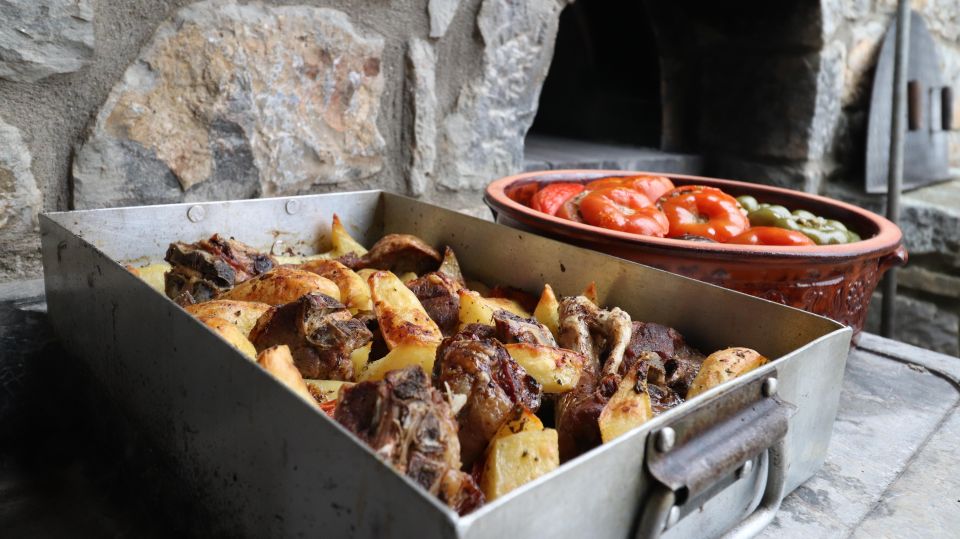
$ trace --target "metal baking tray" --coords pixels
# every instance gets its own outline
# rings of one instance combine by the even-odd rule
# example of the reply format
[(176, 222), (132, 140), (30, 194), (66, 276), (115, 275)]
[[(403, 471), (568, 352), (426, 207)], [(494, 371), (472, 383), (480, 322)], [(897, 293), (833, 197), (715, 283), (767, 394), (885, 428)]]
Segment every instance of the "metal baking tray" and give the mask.
[[(41, 217), (42, 248), (49, 316), (59, 337), (87, 364), (112, 401), (132, 416), (195, 492), (224, 534), (262, 537), (315, 536), (478, 538), (667, 536), (674, 537), (751, 536), (771, 521), (783, 496), (809, 478), (823, 463), (834, 421), (851, 331), (825, 318), (380, 191), (326, 195), (51, 213)], [(369, 244), (387, 232), (414, 233), (436, 246), (452, 245), (468, 277), (537, 291), (547, 281), (561, 294), (573, 294), (595, 280), (602, 303), (621, 307), (638, 320), (653, 321), (675, 327), (705, 352), (733, 345), (750, 346), (776, 361), (659, 416), (638, 429), (588, 453), (462, 518), (382, 461), (341, 426), (309, 406), (192, 317), (124, 269), (123, 264), (160, 261), (170, 241), (196, 241), (219, 231), (264, 250), (290, 246), (309, 252), (324, 243), (335, 211), (355, 236)]]

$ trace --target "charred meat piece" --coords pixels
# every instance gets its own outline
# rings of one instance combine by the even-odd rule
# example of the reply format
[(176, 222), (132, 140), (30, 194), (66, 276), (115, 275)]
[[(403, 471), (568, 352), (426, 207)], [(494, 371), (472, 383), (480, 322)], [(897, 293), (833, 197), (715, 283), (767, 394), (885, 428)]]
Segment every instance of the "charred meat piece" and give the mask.
[(457, 413), (457, 420), (460, 425), (461, 458), (468, 468), (482, 455), (490, 440), (504, 421), (508, 419), (515, 405), (521, 404), (533, 412), (539, 408), (542, 391), (539, 383), (525, 372), (509, 355), (500, 342), (494, 339), (484, 338), (477, 339), (475, 334), (470, 332), (445, 339), (438, 350), (434, 371), (434, 384), (439, 390), (466, 397), (466, 402)]
[(496, 337), (502, 344), (521, 343), (539, 344), (545, 346), (556, 347), (557, 343), (548, 328), (533, 318), (524, 318), (505, 310), (499, 310), (492, 315), (496, 330)]
[(188, 291), (196, 301), (206, 301), (242, 282), (276, 267), (276, 261), (271, 257), (233, 239), (226, 239), (216, 234), (209, 239), (191, 244), (180, 242), (171, 243), (164, 258), (172, 265), (172, 270), (165, 275), (165, 291), (169, 298), (175, 298)]
[[(413, 272), (419, 275), (435, 270), (441, 262), (441, 256), (436, 250), (415, 236), (406, 234), (388, 234), (380, 239), (372, 248), (357, 261), (340, 259), (342, 263), (353, 269), (371, 268), (390, 271), (398, 275), (408, 272)], [(352, 266), (346, 262), (355, 262)]]
[(342, 390), (340, 399), (334, 413), (334, 418), (370, 446), (385, 460), (460, 513), (464, 515), (483, 504), (483, 496), (472, 477), (461, 471), (460, 446), (457, 434), (457, 424), (449, 405), (444, 399), (441, 392), (431, 386), (429, 377), (417, 365), (387, 373), (383, 381), (363, 382)]
[(687, 344), (680, 333), (674, 329), (660, 324), (649, 322), (634, 322), (631, 339), (624, 356), (624, 363), (628, 365), (638, 360), (646, 352), (656, 353), (662, 361), (665, 378), (661, 385), (668, 387), (678, 394), (681, 398), (685, 398), (690, 385), (699, 371), (705, 357), (702, 353)]
[(372, 334), (362, 320), (354, 319), (344, 305), (332, 298), (323, 294), (306, 294), (296, 301), (271, 309), (260, 318), (250, 334), (250, 339), (258, 351), (280, 344), (289, 346), (296, 366), (305, 379), (353, 380), (354, 374), (350, 354), (355, 349), (363, 346), (372, 340)]
[(458, 318), (460, 305), (458, 292), (463, 287), (449, 277), (438, 272), (431, 272), (406, 284), (420, 301), (427, 313), (440, 329), (443, 336), (447, 337), (455, 333), (459, 322)]

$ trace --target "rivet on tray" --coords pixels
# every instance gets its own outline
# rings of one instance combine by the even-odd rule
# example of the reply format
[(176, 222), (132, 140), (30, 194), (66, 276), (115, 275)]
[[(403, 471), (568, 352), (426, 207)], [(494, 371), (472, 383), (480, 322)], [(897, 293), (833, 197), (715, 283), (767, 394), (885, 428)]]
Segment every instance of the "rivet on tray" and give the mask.
[(669, 511), (664, 527), (664, 529), (668, 529), (674, 526), (679, 521), (680, 513), (680, 509), (678, 506), (674, 505)]
[(666, 427), (658, 431), (655, 445), (657, 450), (661, 452), (668, 452), (673, 448), (676, 440), (676, 433), (674, 429), (670, 427)]
[(288, 200), (285, 205), (285, 210), (288, 214), (292, 215), (296, 213), (299, 209), (299, 202), (296, 200)]
[(746, 476), (752, 472), (754, 464), (752, 459), (746, 461), (737, 471), (736, 475), (738, 479), (742, 478)]
[(762, 391), (765, 396), (770, 397), (774, 396), (777, 392), (778, 388), (778, 380), (775, 378), (767, 378), (763, 383)]
[(187, 214), (188, 219), (192, 222), (198, 222), (203, 220), (205, 216), (205, 210), (202, 206), (198, 205), (194, 205), (189, 208)]

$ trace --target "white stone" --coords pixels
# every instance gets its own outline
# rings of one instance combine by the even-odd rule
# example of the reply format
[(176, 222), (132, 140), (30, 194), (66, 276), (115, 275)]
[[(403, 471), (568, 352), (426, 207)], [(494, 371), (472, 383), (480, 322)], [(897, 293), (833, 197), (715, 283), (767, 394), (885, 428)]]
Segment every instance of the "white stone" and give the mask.
[(455, 15), (460, 4), (460, 0), (429, 0), (428, 7), (428, 13), (430, 21), (430, 26), (429, 37), (434, 38), (440, 38), (444, 36), (451, 22)]
[(39, 256), (38, 252), (39, 238), (37, 233), (38, 215), (42, 207), (42, 196), (31, 170), (31, 155), (18, 129), (0, 120), (0, 245), (3, 245), (3, 254), (0, 258), (0, 280), (24, 275), (36, 269)]
[(93, 9), (90, 0), (2, 0), (0, 4), (0, 78), (20, 82), (34, 82), (53, 74), (74, 72), (86, 65), (93, 57), (95, 40), (93, 22)]
[(381, 64), (383, 38), (354, 28), (347, 15), (337, 10), (299, 6), (268, 6), (215, 0), (196, 3), (178, 11), (171, 21), (160, 26), (151, 40), (113, 89), (74, 161), (74, 202), (78, 208), (305, 193), (314, 186), (360, 180), (378, 173), (383, 165), (385, 142), (376, 125), (384, 86)]
[(418, 197), (423, 195), (433, 176), (436, 161), (437, 111), (436, 78), (436, 57), (432, 46), (424, 40), (415, 38), (410, 41), (407, 53), (407, 70), (408, 84), (411, 94), (413, 121), (413, 139), (408, 183), (411, 194)]

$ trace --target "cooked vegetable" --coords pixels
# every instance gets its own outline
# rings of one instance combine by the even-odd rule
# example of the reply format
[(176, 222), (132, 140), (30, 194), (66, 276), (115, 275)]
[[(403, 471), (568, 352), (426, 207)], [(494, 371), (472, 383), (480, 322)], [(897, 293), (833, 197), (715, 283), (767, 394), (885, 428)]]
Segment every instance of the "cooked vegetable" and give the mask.
[(736, 236), (730, 239), (727, 243), (766, 246), (811, 246), (816, 244), (811, 239), (802, 233), (795, 231), (782, 228), (763, 226), (755, 226)]
[(473, 291), (465, 289), (458, 291), (460, 302), (459, 314), (460, 326), (462, 328), (471, 323), (477, 323), (487, 325), (493, 325), (493, 313), (502, 309), (528, 319), (531, 315), (523, 309), (517, 302), (506, 298), (485, 298)]
[(300, 373), (295, 366), (289, 348), (284, 345), (271, 347), (262, 351), (256, 357), (256, 362), (262, 367), (294, 392), (310, 402), (316, 402)]
[(741, 204), (745, 201), (752, 209), (748, 209), (748, 218), (753, 227), (775, 227), (799, 232), (811, 239), (813, 243), (820, 245), (841, 244), (860, 241), (860, 236), (849, 229), (840, 221), (825, 219), (805, 210), (797, 210), (791, 211), (785, 207), (780, 205), (757, 203), (753, 197), (740, 197)]
[(560, 465), (557, 430), (551, 429), (544, 429), (539, 431), (530, 430), (495, 439), (492, 443), (481, 474), (480, 487), (487, 500), (493, 500), (555, 469)]
[(332, 250), (326, 254), (332, 258), (337, 258), (351, 253), (360, 256), (365, 255), (368, 251), (357, 241), (351, 236), (343, 225), (338, 216), (334, 213), (331, 230), (331, 236)]
[(677, 188), (665, 194), (657, 202), (669, 221), (669, 230), (668, 237), (678, 237), (687, 233), (712, 239), (720, 242), (724, 242), (750, 228), (750, 222), (741, 210), (737, 200), (718, 189), (712, 187), (692, 185)]
[(337, 260), (312, 260), (301, 265), (300, 269), (317, 274), (334, 282), (339, 289), (341, 302), (354, 314), (360, 311), (372, 311), (372, 304), (370, 294), (370, 288), (366, 281), (358, 274)]
[(675, 188), (673, 182), (666, 177), (658, 176), (636, 176), (634, 177), (615, 177), (605, 178), (591, 182), (585, 187), (589, 190), (596, 190), (611, 187), (624, 187), (632, 189), (641, 193), (647, 197), (650, 201), (655, 201), (667, 192)]
[(599, 416), (598, 422), (602, 441), (606, 443), (628, 432), (653, 418), (653, 412), (646, 380), (638, 377), (639, 364), (635, 364), (619, 382), (617, 390), (604, 407)]
[(354, 372), (358, 374), (363, 372), (367, 365), (372, 348), (372, 342), (352, 351), (350, 355), (351, 362), (353, 363), (354, 368)]
[(355, 385), (350, 382), (332, 380), (319, 380), (305, 379), (304, 381), (308, 390), (314, 399), (320, 404), (332, 401), (336, 401), (339, 397), (340, 388), (344, 386), (349, 387)]
[(577, 183), (565, 183), (562, 182), (549, 184), (538, 191), (531, 198), (531, 207), (536, 210), (540, 211), (549, 215), (555, 215), (558, 209), (568, 200), (584, 190), (584, 185)]
[(126, 266), (129, 271), (144, 281), (152, 288), (162, 293), (165, 293), (165, 275), (172, 267), (169, 263), (163, 262), (138, 267)]
[(561, 393), (573, 389), (579, 380), (585, 361), (585, 357), (566, 349), (527, 343), (514, 343), (504, 345), (510, 355), (524, 370), (541, 384), (545, 393)]
[(491, 444), (498, 439), (522, 432), (532, 431), (536, 432), (544, 430), (544, 425), (538, 416), (528, 409), (522, 406), (516, 406), (513, 412), (514, 416), (509, 419), (501, 425), (491, 440)]
[(294, 301), (306, 294), (319, 293), (329, 296), (340, 301), (340, 291), (335, 283), (312, 272), (286, 267), (277, 267), (263, 274), (248, 280), (223, 293), (218, 299), (224, 299), (261, 302), (273, 305), (280, 305)]
[(580, 201), (579, 211), (585, 222), (592, 225), (624, 232), (657, 237), (664, 237), (671, 228), (666, 216), (641, 192), (625, 187), (609, 187), (592, 191)]
[(559, 313), (559, 302), (552, 288), (549, 284), (545, 284), (539, 301), (535, 309), (534, 314), (535, 318), (541, 323), (548, 328), (555, 338), (558, 338)]
[(215, 330), (218, 334), (251, 360), (256, 359), (257, 355), (256, 349), (244, 333), (231, 322), (221, 318), (211, 316), (209, 317), (198, 317), (199, 320), (209, 327)]
[(438, 342), (429, 342), (409, 341), (403, 342), (382, 358), (368, 364), (359, 377), (359, 381), (375, 381), (382, 380), (388, 372), (413, 365), (420, 366), (425, 372), (432, 373)]
[(753, 370), (769, 362), (767, 358), (752, 349), (740, 347), (735, 347), (714, 352), (705, 359), (687, 394), (687, 400), (710, 389)]
[(368, 279), (375, 313), (386, 344), (391, 350), (405, 343), (439, 343), (443, 337), (438, 326), (429, 316), (413, 292), (393, 273), (386, 271), (379, 271), (372, 274)]
[(259, 318), (272, 307), (265, 303), (247, 301), (225, 300), (213, 300), (184, 307), (187, 312), (196, 317), (201, 319), (215, 317), (225, 320), (235, 325), (245, 336), (249, 337), (250, 332)]

